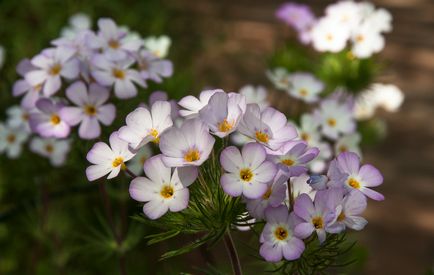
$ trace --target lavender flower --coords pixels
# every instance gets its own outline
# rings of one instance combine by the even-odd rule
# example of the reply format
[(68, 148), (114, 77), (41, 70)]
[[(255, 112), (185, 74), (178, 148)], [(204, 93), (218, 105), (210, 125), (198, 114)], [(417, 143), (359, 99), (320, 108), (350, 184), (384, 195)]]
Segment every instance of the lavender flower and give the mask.
[(31, 113), (30, 120), (30, 126), (33, 132), (37, 133), (43, 137), (47, 137), (64, 138), (68, 136), (70, 132), (70, 125), (63, 120), (60, 115), (61, 109), (64, 108), (64, 104), (62, 102), (47, 98), (41, 98), (36, 102), (36, 106), (39, 112)]

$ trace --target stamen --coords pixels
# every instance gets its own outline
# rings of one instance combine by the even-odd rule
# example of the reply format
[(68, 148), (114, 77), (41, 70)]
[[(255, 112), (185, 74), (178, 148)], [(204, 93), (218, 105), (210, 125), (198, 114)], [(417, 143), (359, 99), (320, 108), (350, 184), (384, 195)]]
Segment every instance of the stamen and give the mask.
[(62, 68), (62, 66), (58, 63), (54, 64), (49, 70), (49, 74), (54, 76), (59, 74)]
[(125, 166), (123, 157), (118, 157), (114, 159), (112, 163), (112, 166), (115, 168), (121, 165), (122, 170), (123, 169), (127, 166)]
[(341, 222), (345, 220), (346, 217), (343, 211), (341, 211), (341, 212), (337, 218), (337, 221)]
[(114, 49), (118, 49), (120, 47), (120, 43), (116, 40), (113, 39), (109, 41), (108, 44), (110, 48)]
[(312, 224), (314, 225), (315, 229), (322, 229), (324, 225), (324, 223), (322, 217), (314, 217), (312, 220)]
[(96, 107), (91, 105), (87, 105), (84, 107), (84, 111), (87, 115), (91, 116), (95, 116), (97, 112), (96, 108), (94, 108)]
[(220, 132), (226, 132), (230, 131), (233, 127), (233, 123), (230, 123), (226, 120), (228, 119), (224, 119), (221, 123), (218, 124), (218, 128)]
[(359, 189), (361, 186), (359, 182), (353, 178), (350, 178), (348, 181), (348, 185), (356, 189)]
[(336, 122), (337, 123), (335, 119), (334, 118), (330, 118), (327, 120), (327, 124), (332, 127), (336, 126)]
[(248, 168), (245, 168), (240, 170), (240, 177), (243, 181), (248, 182), (252, 181), (253, 175), (252, 171)]
[(200, 159), (200, 154), (198, 150), (196, 149), (189, 149), (184, 155), (184, 160), (187, 162), (192, 162), (196, 161)]
[(164, 185), (161, 190), (160, 193), (160, 194), (163, 198), (167, 199), (172, 197), (174, 193), (174, 189), (173, 188), (171, 185)]
[(308, 95), (308, 91), (305, 89), (303, 88), (299, 90), (299, 94), (303, 97), (307, 96)]
[(158, 135), (159, 135), (158, 131), (154, 128), (153, 128), (149, 131), (149, 135), (153, 136), (154, 138), (153, 142), (157, 144), (159, 143), (159, 139), (160, 140)]
[(256, 131), (256, 139), (260, 141), (260, 142), (267, 143), (268, 143), (269, 139), (269, 138), (268, 134), (261, 131)]
[(112, 71), (113, 76), (118, 79), (124, 79), (125, 77), (125, 72), (122, 70), (116, 68), (115, 67)]
[(52, 114), (50, 120), (50, 122), (54, 125), (58, 125), (61, 121), (60, 117), (56, 114)]
[(15, 142), (16, 138), (17, 137), (13, 134), (9, 134), (7, 137), (7, 142), (11, 144)]
[(285, 159), (281, 161), (281, 163), (287, 166), (291, 166), (295, 164), (295, 161), (290, 159)]
[(286, 239), (288, 237), (288, 233), (287, 229), (286, 229), (282, 227), (277, 227), (274, 232), (274, 234), (276, 238), (276, 239), (281, 240), (281, 241)]
[(54, 149), (53, 145), (49, 144), (48, 143), (45, 147), (46, 152), (50, 154), (53, 153)]

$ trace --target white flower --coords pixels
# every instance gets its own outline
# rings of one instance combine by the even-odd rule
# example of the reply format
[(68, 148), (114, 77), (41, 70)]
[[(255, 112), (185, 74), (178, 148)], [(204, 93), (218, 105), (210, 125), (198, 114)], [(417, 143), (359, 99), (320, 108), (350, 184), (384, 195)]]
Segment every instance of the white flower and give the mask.
[(13, 128), (0, 123), (0, 153), (6, 152), (7, 156), (12, 159), (17, 158), (20, 154), (22, 150), (22, 146), (29, 136), (28, 132), (21, 128)]
[(68, 26), (63, 28), (61, 32), (61, 37), (71, 38), (75, 37), (75, 35), (79, 32), (83, 30), (87, 30), (91, 28), (91, 21), (90, 16), (84, 13), (78, 13), (73, 15), (69, 18), (69, 24)]
[(392, 17), (390, 13), (386, 10), (381, 8), (374, 11), (368, 15), (365, 19), (364, 23), (368, 25), (369, 25), (370, 28), (372, 32), (390, 32), (392, 29)]
[(67, 153), (70, 151), (70, 140), (62, 140), (51, 138), (44, 139), (38, 137), (34, 137), (31, 141), (30, 146), (30, 150), (35, 153), (45, 157), (49, 158), (50, 162), (53, 166), (61, 166), (65, 161)]
[(287, 90), (290, 84), (289, 74), (287, 70), (285, 68), (279, 67), (272, 70), (273, 71), (267, 70), (266, 74), (269, 79), (277, 89), (283, 90)]
[(7, 125), (13, 128), (21, 128), (29, 133), (30, 131), (29, 121), (30, 117), (30, 111), (23, 108), (19, 106), (13, 106), (9, 108), (8, 108), (6, 112), (8, 116), (7, 123)]
[(359, 145), (361, 140), (361, 136), (357, 133), (347, 135), (343, 136), (336, 141), (335, 146), (335, 154), (336, 156), (343, 152), (352, 152), (356, 153), (360, 158), (361, 156), (361, 151)]
[(326, 18), (323, 18), (314, 26), (311, 32), (312, 37), (313, 47), (318, 51), (323, 52), (327, 51), (334, 52), (338, 52), (344, 49), (348, 40), (350, 36), (350, 31), (346, 27), (339, 23), (335, 20), (331, 20)]
[(359, 25), (362, 19), (362, 15), (360, 6), (356, 2), (350, 1), (342, 1), (329, 5), (326, 9), (326, 17), (327, 19), (336, 21), (337, 24), (346, 28), (351, 31)]
[(160, 58), (163, 58), (167, 56), (171, 43), (171, 39), (167, 36), (162, 36), (158, 37), (152, 36), (145, 39), (144, 40), (144, 44), (145, 48), (151, 52), (156, 56)]
[(342, 134), (347, 134), (352, 133), (355, 129), (356, 125), (353, 116), (353, 112), (349, 105), (345, 103), (339, 103), (338, 100), (331, 99), (327, 99), (322, 101), (319, 107), (315, 112), (316, 119), (320, 122), (321, 128), (322, 133), (327, 137), (332, 139), (336, 139)]
[(367, 24), (363, 24), (360, 28), (357, 28), (352, 35), (351, 39), (353, 44), (351, 51), (356, 57), (361, 58), (367, 58), (376, 53), (380, 52), (384, 48), (385, 42), (384, 37), (380, 33), (372, 31), (371, 26)]
[(143, 207), (143, 212), (151, 219), (157, 219), (166, 213), (167, 211), (176, 212), (183, 210), (188, 206), (189, 196), (189, 191), (187, 187), (194, 182), (198, 175), (198, 171), (196, 167), (171, 168), (166, 167), (162, 160), (162, 155), (158, 155), (147, 160), (144, 166), (144, 171), (147, 177), (138, 177), (132, 180), (129, 190), (131, 197), (135, 200), (146, 203)]
[(291, 84), (288, 89), (289, 94), (294, 97), (302, 100), (306, 102), (311, 103), (317, 101), (319, 97), (317, 96), (324, 90), (324, 84), (310, 73), (305, 73), (299, 72), (301, 73), (297, 73), (291, 74), (289, 79)]
[(240, 87), (239, 93), (244, 96), (246, 100), (246, 104), (257, 103), (261, 110), (269, 106), (269, 102), (267, 100), (267, 90), (262, 86), (245, 85), (241, 89)]
[(110, 179), (115, 177), (119, 174), (120, 170), (126, 168), (125, 162), (131, 159), (134, 155), (128, 148), (128, 143), (118, 137), (118, 132), (113, 132), (110, 136), (109, 140), (110, 146), (103, 142), (97, 142), (90, 150), (87, 155), (87, 160), (93, 164), (86, 169), (86, 174), (89, 181), (93, 181), (106, 175), (109, 174), (107, 178)]
[(404, 99), (404, 95), (402, 91), (396, 86), (392, 84), (383, 84), (377, 83), (372, 85), (372, 90), (374, 91), (377, 104), (379, 106), (390, 112), (396, 112), (402, 104)]
[(220, 92), (224, 92), (224, 91), (220, 89), (216, 89), (214, 90), (206, 90), (201, 92), (198, 99), (195, 97), (190, 95), (183, 98), (178, 102), (179, 105), (185, 109), (186, 110), (180, 110), (179, 113), (182, 117), (188, 118), (192, 118), (197, 117), (200, 110), (207, 105), (210, 99), (215, 93)]

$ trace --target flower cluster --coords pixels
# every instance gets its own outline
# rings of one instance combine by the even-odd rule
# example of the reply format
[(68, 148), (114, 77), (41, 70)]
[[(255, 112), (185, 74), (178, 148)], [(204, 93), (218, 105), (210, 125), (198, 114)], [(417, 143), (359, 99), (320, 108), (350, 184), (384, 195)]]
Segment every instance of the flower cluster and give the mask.
[[(380, 185), (383, 179), (378, 170), (367, 164), (361, 166), (359, 156), (347, 149), (326, 165), (328, 171), (325, 175), (312, 174), (309, 165), (321, 152), (320, 132), (330, 140), (337, 140), (345, 134), (353, 133), (355, 124), (349, 102), (336, 95), (321, 102), (314, 114), (304, 115), (302, 129), (298, 131), (282, 112), (268, 106), (265, 90), (261, 87), (245, 86), (237, 93), (227, 93), (219, 89), (202, 91), (198, 98), (191, 96), (184, 97), (178, 103), (182, 108), (176, 124), (171, 116), (173, 106), (167, 99), (154, 101), (149, 110), (140, 106), (126, 117), (126, 124), (111, 135), (109, 145), (103, 142), (96, 143), (86, 157), (92, 164), (86, 171), (88, 179), (92, 181), (107, 175), (111, 179), (124, 170), (134, 177), (130, 185), (130, 195), (135, 200), (143, 203), (143, 213), (154, 221), (169, 212), (177, 212), (188, 209), (191, 187), (201, 188), (199, 183), (194, 184), (197, 178), (203, 177), (202, 165), (218, 156), (221, 168), (213, 171), (220, 182), (206, 182), (211, 185), (218, 185), (230, 197), (236, 198), (241, 197), (249, 218), (266, 223), (260, 239), (261, 244), (260, 253), (267, 261), (294, 260), (299, 258), (305, 249), (304, 239), (309, 238), (315, 231), (320, 242), (324, 241), (327, 234), (337, 234), (349, 228), (361, 231), (368, 221), (360, 216), (366, 207), (367, 199), (382, 200), (383, 196), (370, 188)], [(145, 157), (143, 168), (144, 176), (135, 176), (130, 170), (128, 161), (139, 155)], [(230, 136), (245, 136), (241, 147), (227, 145)], [(154, 144), (157, 154), (151, 157), (150, 150), (144, 155), (140, 151), (150, 143)], [(217, 143), (216, 138), (223, 140)]]
[(99, 138), (102, 132), (101, 126), (111, 126), (116, 116), (116, 106), (111, 102), (114, 98), (127, 99), (138, 95), (138, 87), (146, 88), (148, 80), (159, 83), (164, 79), (171, 76), (173, 72), (173, 64), (165, 58), (171, 40), (165, 36), (144, 38), (122, 26), (118, 26), (111, 18), (102, 18), (98, 20), (96, 32), (91, 29), (91, 20), (84, 14), (78, 14), (70, 18), (70, 25), (63, 29), (59, 38), (53, 40), (49, 47), (30, 59), (24, 59), (17, 65), (17, 72), (21, 78), (13, 85), (13, 96), (22, 98), (20, 106), (15, 106), (6, 111), (9, 117), (7, 123), (1, 126), (0, 152), (6, 151), (9, 157), (14, 158), (19, 155), (22, 146), (32, 134), (36, 135), (30, 142), (31, 151), (50, 159), (53, 165), (62, 165), (70, 148), (72, 129), (77, 125), (79, 138), (88, 140)]
[(353, 1), (347, 0), (332, 4), (326, 8), (324, 16), (317, 18), (315, 16), (308, 6), (294, 3), (289, 3), (282, 5), (276, 13), (277, 17), (295, 29), (298, 33), (300, 41), (304, 44), (311, 44), (318, 51), (323, 52), (327, 51), (332, 52), (339, 52), (346, 48), (348, 42), (351, 46), (351, 53), (358, 58), (367, 58), (383, 49), (385, 44), (383, 33), (390, 32), (392, 28), (391, 25), (392, 17), (388, 11), (382, 8), (376, 9), (370, 2), (362, 2), (358, 3)]

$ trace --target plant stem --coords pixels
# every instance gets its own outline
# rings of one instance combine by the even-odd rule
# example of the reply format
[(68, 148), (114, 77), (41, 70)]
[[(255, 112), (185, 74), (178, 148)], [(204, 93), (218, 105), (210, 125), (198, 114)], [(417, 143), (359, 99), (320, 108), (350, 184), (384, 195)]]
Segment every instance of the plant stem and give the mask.
[(288, 189), (287, 187), (288, 191), (289, 206), (289, 210), (291, 211), (293, 210), (294, 200), (292, 193), (291, 187), (291, 183), (289, 179), (288, 179), (287, 183)]
[(228, 255), (230, 259), (234, 275), (242, 275), (242, 271), (241, 266), (237, 252), (237, 251), (230, 233), (229, 229), (226, 234), (224, 236), (224, 241), (227, 251)]
[(132, 178), (136, 178), (138, 176), (136, 175), (132, 172), (132, 171), (125, 167), (124, 169), (125, 173), (132, 177)]

